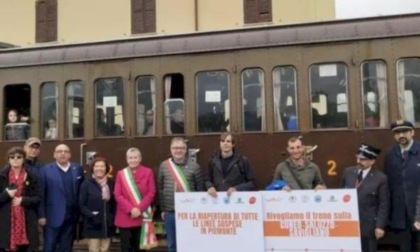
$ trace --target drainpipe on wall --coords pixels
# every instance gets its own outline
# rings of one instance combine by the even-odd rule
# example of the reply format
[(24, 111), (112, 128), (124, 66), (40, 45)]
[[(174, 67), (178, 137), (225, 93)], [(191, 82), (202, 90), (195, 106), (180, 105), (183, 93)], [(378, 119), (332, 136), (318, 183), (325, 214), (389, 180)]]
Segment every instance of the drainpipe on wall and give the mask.
[(195, 21), (194, 19), (195, 24), (194, 22), (195, 28), (194, 26), (195, 31), (198, 31), (199, 30), (198, 17), (198, 0), (194, 0), (194, 17)]

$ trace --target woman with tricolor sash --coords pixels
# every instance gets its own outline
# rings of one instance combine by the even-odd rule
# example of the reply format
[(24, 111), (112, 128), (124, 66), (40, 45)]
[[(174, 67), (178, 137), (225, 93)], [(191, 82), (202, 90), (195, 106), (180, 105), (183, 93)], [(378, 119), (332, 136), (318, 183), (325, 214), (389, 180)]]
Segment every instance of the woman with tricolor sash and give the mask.
[(155, 182), (152, 169), (141, 164), (141, 151), (137, 148), (129, 148), (126, 154), (127, 165), (129, 166), (117, 172), (114, 194), (117, 204), (115, 221), (115, 225), (119, 227), (121, 239), (121, 251), (128, 252), (140, 251), (140, 249), (149, 249), (157, 246), (157, 242), (152, 221), (153, 215), (151, 205), (154, 200), (156, 191), (155, 186)]
[(176, 235), (174, 202), (175, 192), (183, 192), (204, 191), (204, 179), (199, 165), (188, 158), (187, 153), (187, 147), (186, 140), (181, 137), (176, 137), (172, 139), (170, 146), (171, 157), (162, 162), (159, 169), (158, 182), (158, 188), (161, 212), (161, 216), (164, 221), (167, 238), (168, 248), (168, 252), (176, 252)]

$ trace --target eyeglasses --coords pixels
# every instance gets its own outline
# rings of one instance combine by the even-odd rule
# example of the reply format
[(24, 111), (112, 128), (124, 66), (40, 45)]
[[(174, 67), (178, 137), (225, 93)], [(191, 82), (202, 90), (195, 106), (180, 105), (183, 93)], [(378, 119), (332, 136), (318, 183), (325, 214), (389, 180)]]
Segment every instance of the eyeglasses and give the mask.
[(55, 153), (66, 153), (66, 154), (71, 152), (68, 150), (56, 150)]
[(171, 147), (172, 150), (184, 150), (187, 148), (185, 147)]
[(9, 159), (21, 159), (24, 157), (21, 155), (9, 155)]

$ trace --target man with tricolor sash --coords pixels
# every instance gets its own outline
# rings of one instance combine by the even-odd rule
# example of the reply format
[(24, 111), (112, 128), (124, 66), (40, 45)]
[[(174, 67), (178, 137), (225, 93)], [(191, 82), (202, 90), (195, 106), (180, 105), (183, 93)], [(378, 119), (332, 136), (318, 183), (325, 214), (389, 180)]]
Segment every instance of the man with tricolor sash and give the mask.
[(187, 155), (187, 147), (186, 140), (181, 137), (176, 137), (172, 139), (170, 146), (171, 157), (161, 163), (159, 170), (158, 181), (158, 188), (160, 203), (160, 208), (162, 212), (162, 219), (164, 220), (167, 237), (168, 247), (168, 252), (176, 252), (176, 239), (175, 216), (174, 200), (175, 192), (183, 192), (204, 191), (204, 181), (201, 169), (198, 164), (189, 159)]

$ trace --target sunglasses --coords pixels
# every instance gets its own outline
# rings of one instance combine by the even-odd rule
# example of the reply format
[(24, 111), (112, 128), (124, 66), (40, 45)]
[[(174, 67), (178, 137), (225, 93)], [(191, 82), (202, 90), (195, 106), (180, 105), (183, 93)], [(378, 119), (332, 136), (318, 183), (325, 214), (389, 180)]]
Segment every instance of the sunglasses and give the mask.
[(9, 159), (21, 159), (24, 157), (21, 155), (9, 155)]

